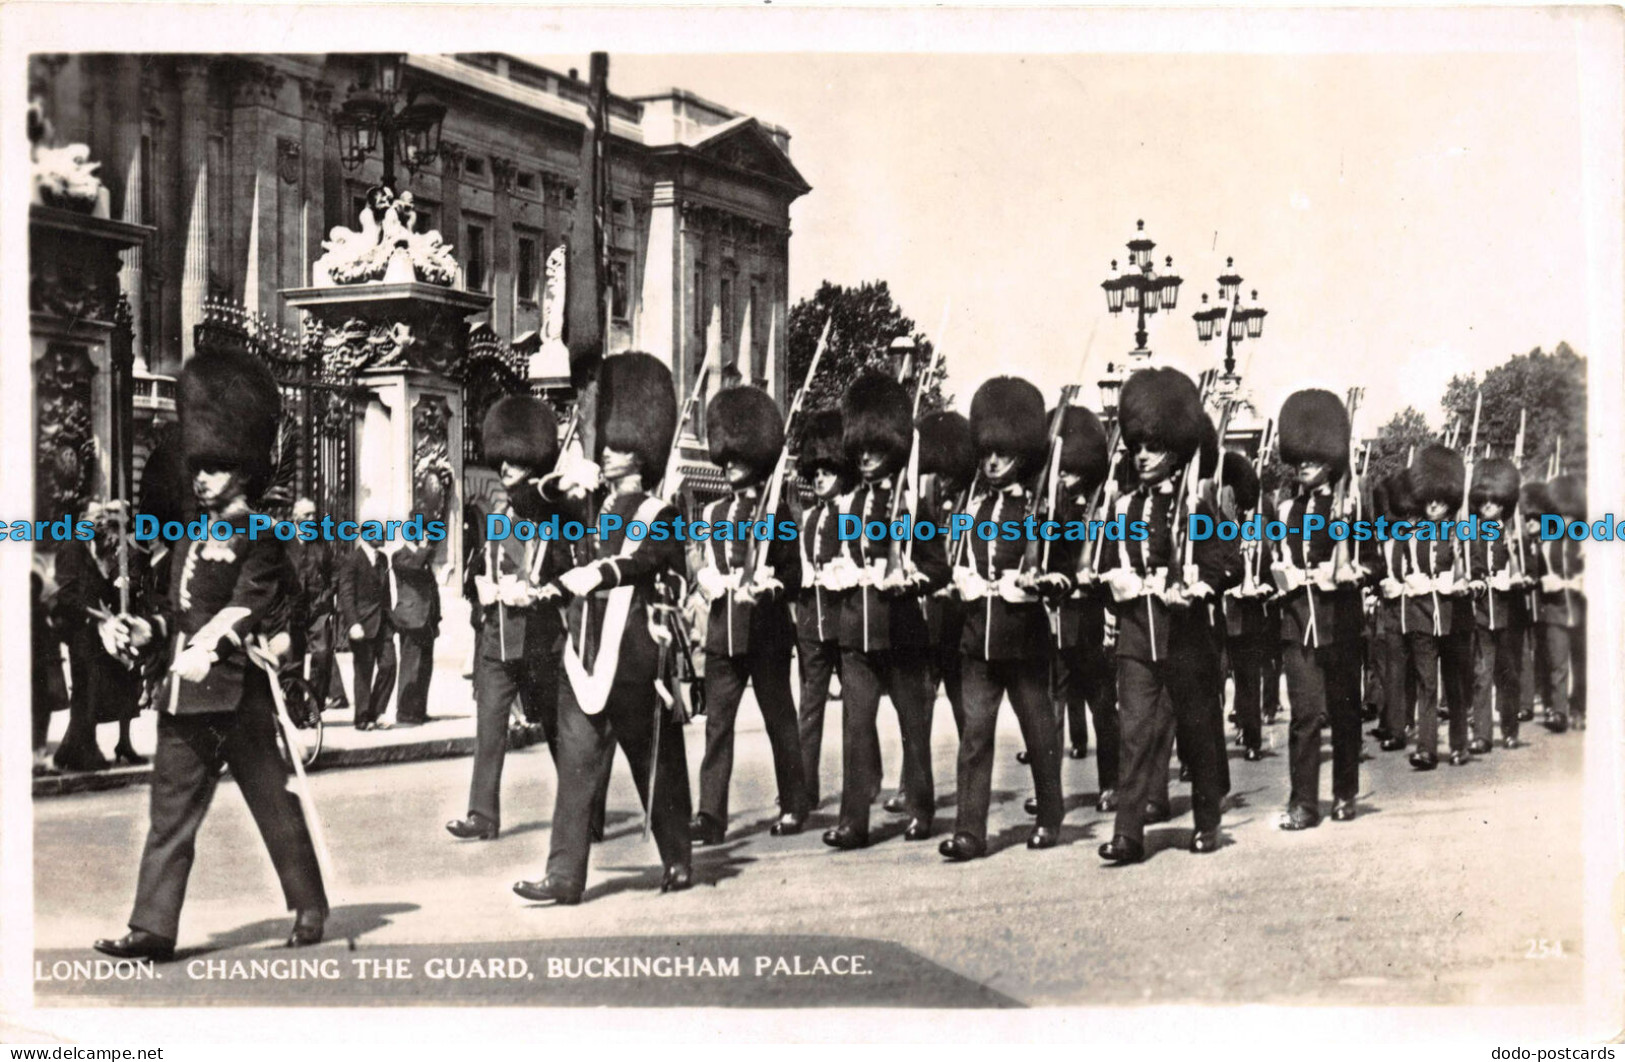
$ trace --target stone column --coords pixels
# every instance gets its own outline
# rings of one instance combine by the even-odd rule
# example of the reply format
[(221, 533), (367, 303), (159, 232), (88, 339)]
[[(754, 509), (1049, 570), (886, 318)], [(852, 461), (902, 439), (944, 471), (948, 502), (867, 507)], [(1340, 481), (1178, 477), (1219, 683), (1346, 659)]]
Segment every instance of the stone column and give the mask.
[(493, 156), (491, 163), (493, 183), (492, 284), (493, 308), (493, 328), (498, 336), (510, 341), (513, 337), (514, 297), (516, 279), (514, 274), (512, 189), (518, 167), (515, 160)]
[(184, 233), (183, 239), (175, 241), (177, 249), (176, 271), (180, 277), (180, 345), (183, 361), (194, 353), (194, 327), (203, 320), (203, 302), (208, 293), (209, 210), (208, 193), (208, 80), (212, 61), (207, 56), (179, 56), (175, 63), (180, 91), (180, 189), (176, 232)]
[(460, 261), (465, 259), (467, 249), (461, 246), (463, 242), (461, 188), (461, 176), (467, 152), (464, 146), (442, 140), (440, 156), (441, 195), (441, 217), (438, 228), (445, 242), (453, 247), (453, 252)]
[(660, 182), (654, 186), (649, 217), (647, 246), (642, 275), (638, 342), (642, 349), (665, 361), (676, 374), (682, 316), (680, 308), (681, 286), (677, 270), (680, 261), (677, 205), (674, 183)]

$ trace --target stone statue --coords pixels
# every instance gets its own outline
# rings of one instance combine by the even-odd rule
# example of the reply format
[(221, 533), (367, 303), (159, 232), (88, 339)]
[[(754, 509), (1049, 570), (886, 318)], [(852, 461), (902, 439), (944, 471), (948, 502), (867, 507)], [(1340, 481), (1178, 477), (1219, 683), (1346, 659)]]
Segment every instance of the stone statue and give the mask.
[(527, 375), (531, 379), (544, 379), (567, 378), (570, 374), (569, 350), (562, 338), (566, 316), (567, 245), (561, 244), (546, 258), (541, 310), (540, 347), (530, 358)]
[(324, 255), (313, 266), (313, 283), (319, 287), (369, 283), (403, 283), (417, 281), (448, 287), (455, 283), (459, 271), (451, 250), (437, 231), (417, 233), (418, 216), (413, 195), (408, 191), (397, 192), (386, 186), (375, 186), (368, 190), (365, 206), (359, 216), (357, 231), (336, 226), (323, 244)]
[(84, 144), (71, 144), (59, 147), (50, 146), (52, 127), (44, 115), (42, 102), (33, 98), (28, 105), (28, 134), (30, 142), (31, 176), (31, 204), (70, 210), (103, 218), (110, 217), (110, 197), (96, 173), (101, 163), (90, 161), (90, 148)]

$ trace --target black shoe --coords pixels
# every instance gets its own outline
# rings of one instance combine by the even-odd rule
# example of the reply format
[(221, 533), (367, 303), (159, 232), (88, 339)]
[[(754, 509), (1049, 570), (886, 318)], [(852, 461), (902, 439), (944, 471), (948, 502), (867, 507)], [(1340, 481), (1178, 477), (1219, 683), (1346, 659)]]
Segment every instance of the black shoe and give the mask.
[(1331, 817), (1333, 821), (1340, 822), (1352, 821), (1356, 816), (1356, 805), (1354, 799), (1339, 799), (1334, 801)]
[(1095, 806), (1097, 811), (1103, 813), (1116, 812), (1118, 803), (1117, 794), (1114, 788), (1106, 788), (1100, 793)]
[(805, 815), (787, 814), (781, 816), (771, 827), (769, 832), (773, 836), (787, 836), (801, 833), (805, 824)]
[(95, 950), (112, 957), (122, 959), (147, 959), (157, 962), (169, 962), (174, 960), (175, 941), (144, 930), (133, 929), (124, 936), (116, 939), (98, 939), (94, 943)]
[(1029, 815), (1037, 815), (1039, 808), (1038, 801), (1036, 796), (1032, 796), (1025, 799), (1023, 806), (1024, 811)]
[(1199, 830), (1194, 832), (1188, 847), (1190, 852), (1194, 854), (1207, 854), (1217, 851), (1219, 847), (1219, 834), (1217, 829), (1211, 830)]
[(105, 770), (111, 766), (110, 762), (103, 757), (98, 750), (82, 754), (71, 752), (65, 755), (59, 750), (52, 760), (58, 771), (69, 772), (93, 772)]
[(983, 843), (972, 835), (961, 832), (941, 843), (938, 850), (942, 856), (953, 861), (966, 861), (983, 856), (985, 849)]
[(1053, 848), (1058, 842), (1058, 831), (1049, 827), (1039, 826), (1034, 829), (1027, 842), (1027, 848), (1035, 850)]
[(1487, 740), (1480, 738), (1475, 738), (1467, 744), (1467, 751), (1471, 754), (1477, 756), (1488, 754), (1492, 748), (1492, 744)]
[(114, 749), (114, 759), (117, 764), (132, 766), (141, 766), (148, 763), (148, 758), (140, 755), (129, 745), (120, 745)]
[(1317, 827), (1319, 823), (1319, 816), (1316, 811), (1300, 806), (1288, 807), (1285, 817), (1278, 823), (1278, 828), (1284, 831), (1295, 832)]
[(293, 925), (284, 946), (291, 948), (297, 948), (319, 944), (323, 938), (327, 912), (320, 908), (306, 908), (298, 911)]
[(1024, 749), (1016, 752), (1016, 759), (1019, 764), (1028, 765), (1031, 761), (1030, 755), (1028, 751)]
[(471, 811), (466, 818), (448, 821), (445, 825), (447, 832), (459, 839), (489, 840), (496, 839), (499, 833), (499, 826), (480, 813)]
[(909, 823), (903, 835), (905, 841), (919, 841), (929, 839), (933, 831), (933, 821), (929, 819), (913, 818)]
[(1507, 736), (1502, 739), (1502, 744), (1505, 749), (1512, 750), (1521, 747), (1521, 743), (1516, 736)]
[(1471, 756), (1467, 749), (1453, 749), (1450, 755), (1449, 761), (1452, 766), (1461, 766), (1466, 765), (1472, 762)]
[(886, 800), (882, 806), (883, 810), (892, 814), (906, 814), (909, 810), (908, 802), (905, 794), (899, 792)]
[(1395, 735), (1384, 738), (1381, 742), (1380, 747), (1382, 751), (1401, 751), (1405, 749), (1407, 744), (1406, 739), (1401, 735)]
[(1569, 718), (1565, 715), (1551, 714), (1543, 725), (1551, 732), (1559, 734), (1566, 732), (1569, 727)]
[(1247, 762), (1260, 762), (1263, 758), (1263, 754), (1260, 748), (1253, 746), (1248, 746), (1244, 751), (1243, 759)]
[(1408, 758), (1411, 766), (1418, 771), (1432, 771), (1438, 766), (1438, 758), (1435, 753), (1418, 750)]
[(1068, 753), (1069, 757), (1073, 759), (1084, 759), (1087, 755), (1087, 747), (1080, 745), (1074, 745), (1069, 748)]
[(550, 877), (545, 877), (539, 881), (529, 881), (521, 880), (513, 885), (513, 891), (518, 895), (533, 902), (560, 906), (575, 905), (581, 902), (582, 890), (578, 888), (570, 888)]
[(1146, 806), (1143, 820), (1144, 824), (1156, 824), (1166, 822), (1171, 819), (1171, 807), (1149, 803)]
[(695, 847), (721, 845), (725, 838), (725, 827), (710, 815), (702, 812), (694, 816), (690, 823), (691, 843)]
[(1534, 718), (1534, 713), (1532, 709), (1522, 709), (1517, 713), (1517, 717), (1520, 722), (1531, 722)]
[(857, 850), (865, 847), (869, 844), (867, 835), (860, 833), (851, 825), (847, 823), (841, 823), (823, 834), (823, 842), (828, 846), (842, 850)]
[(1190, 769), (1188, 765), (1181, 763), (1179, 773), (1179, 782), (1190, 782), (1192, 778)]
[(1121, 865), (1141, 862), (1145, 856), (1143, 845), (1127, 837), (1118, 835), (1098, 849), (1099, 858), (1111, 863)]
[(687, 865), (667, 865), (664, 870), (660, 887), (660, 893), (678, 892), (690, 889), (693, 885), (692, 868)]

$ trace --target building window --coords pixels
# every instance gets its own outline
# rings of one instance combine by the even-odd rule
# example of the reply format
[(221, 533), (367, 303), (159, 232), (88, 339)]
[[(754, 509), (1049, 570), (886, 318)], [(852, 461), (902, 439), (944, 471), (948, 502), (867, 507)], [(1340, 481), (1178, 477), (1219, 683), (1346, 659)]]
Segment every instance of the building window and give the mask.
[(466, 290), (482, 292), (486, 290), (488, 279), (486, 229), (481, 225), (469, 223), (467, 229), (465, 267)]
[(699, 267), (694, 271), (693, 294), (693, 310), (694, 330), (697, 335), (704, 335), (708, 327), (706, 290), (707, 280), (707, 270), (703, 267)]
[(609, 264), (608, 282), (611, 296), (611, 314), (614, 321), (627, 322), (630, 318), (631, 262), (626, 258), (618, 254), (613, 256)]
[(528, 172), (519, 172), (516, 177), (516, 181), (519, 188), (528, 192), (535, 192), (537, 185), (537, 179), (536, 174)]
[(478, 177), (484, 175), (485, 171), (485, 163), (483, 159), (469, 154), (465, 159), (464, 164), (464, 171), (469, 175)]
[(537, 257), (539, 242), (534, 236), (518, 235), (516, 243), (517, 262), (516, 267), (516, 295), (519, 300), (533, 302), (537, 299), (538, 265)]

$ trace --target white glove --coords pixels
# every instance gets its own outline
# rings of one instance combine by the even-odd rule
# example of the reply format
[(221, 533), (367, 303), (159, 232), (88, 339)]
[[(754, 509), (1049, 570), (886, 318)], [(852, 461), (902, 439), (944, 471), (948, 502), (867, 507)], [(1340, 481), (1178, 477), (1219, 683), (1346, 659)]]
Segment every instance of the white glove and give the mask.
[(597, 490), (603, 484), (600, 466), (572, 450), (560, 458), (554, 474), (558, 477), (558, 489), (575, 498), (581, 498)]
[(1432, 578), (1419, 572), (1414, 572), (1407, 575), (1404, 581), (1404, 592), (1410, 596), (1422, 596), (1430, 594), (1434, 588), (1434, 582)]
[(1185, 595), (1192, 600), (1200, 600), (1210, 598), (1215, 595), (1211, 585), (1199, 580), (1186, 584)]
[(1492, 574), (1489, 578), (1488, 585), (1493, 590), (1507, 592), (1511, 590), (1513, 580), (1510, 571), (1503, 571)]
[(191, 682), (199, 682), (206, 678), (214, 660), (212, 652), (200, 646), (193, 645), (183, 649), (175, 658), (170, 669), (179, 679)]
[(696, 575), (696, 583), (703, 597), (708, 603), (724, 596), (730, 587), (728, 579), (724, 576), (713, 566), (707, 566), (699, 571)]
[(989, 583), (974, 571), (964, 568), (955, 569), (954, 578), (954, 585), (963, 601), (977, 601), (987, 596), (989, 592)]
[(562, 574), (558, 581), (574, 596), (580, 597), (595, 591), (602, 582), (601, 574), (596, 566), (585, 566), (572, 569)]
[(1378, 585), (1383, 598), (1391, 600), (1400, 596), (1405, 590), (1404, 584), (1390, 576), (1383, 579)]
[(1456, 581), (1453, 574), (1446, 572), (1434, 577), (1434, 588), (1437, 593), (1447, 596), (1454, 596), (1464, 591), (1465, 587)]
[(1107, 572), (1102, 578), (1116, 603), (1141, 596), (1147, 592), (1144, 582), (1138, 574), (1128, 568), (1118, 568)]
[(1288, 594), (1303, 586), (1306, 580), (1302, 571), (1295, 566), (1278, 562), (1271, 565), (1271, 573), (1280, 592)]
[(1565, 582), (1565, 587), (1575, 593), (1584, 593), (1584, 586), (1583, 575), (1575, 575)]
[(509, 607), (522, 608), (528, 607), (535, 603), (535, 595), (531, 588), (521, 579), (513, 575), (505, 575), (497, 581), (497, 596), (501, 603)]
[(1312, 575), (1312, 579), (1316, 588), (1324, 592), (1334, 592), (1339, 588), (1336, 578), (1335, 566), (1330, 560), (1315, 566)]
[(840, 592), (850, 590), (858, 585), (860, 577), (860, 571), (848, 555), (842, 554), (832, 559), (819, 573), (819, 577), (822, 581), (821, 585), (827, 590)]
[(775, 570), (771, 566), (763, 565), (757, 569), (753, 583), (749, 589), (753, 597), (770, 594), (784, 589), (783, 582), (777, 579)]
[(497, 601), (498, 591), (496, 581), (487, 576), (479, 575), (474, 580), (478, 603), (483, 607), (489, 607)]
[(998, 596), (1004, 601), (1011, 604), (1022, 604), (1037, 601), (1037, 596), (1024, 586), (1017, 572), (1011, 571), (1003, 574), (998, 581), (997, 588)]

